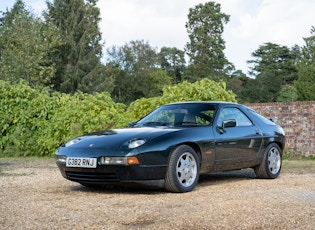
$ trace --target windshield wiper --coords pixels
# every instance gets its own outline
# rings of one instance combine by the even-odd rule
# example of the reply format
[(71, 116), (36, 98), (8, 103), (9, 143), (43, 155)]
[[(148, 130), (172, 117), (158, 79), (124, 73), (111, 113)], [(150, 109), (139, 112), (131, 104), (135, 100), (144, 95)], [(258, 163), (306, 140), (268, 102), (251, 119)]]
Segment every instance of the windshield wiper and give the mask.
[(154, 122), (147, 122), (142, 125), (145, 126), (168, 126), (171, 124), (167, 122), (162, 122), (156, 121)]
[(177, 122), (176, 121), (175, 126), (197, 126), (198, 124), (194, 122), (188, 122), (182, 121), (184, 122)]

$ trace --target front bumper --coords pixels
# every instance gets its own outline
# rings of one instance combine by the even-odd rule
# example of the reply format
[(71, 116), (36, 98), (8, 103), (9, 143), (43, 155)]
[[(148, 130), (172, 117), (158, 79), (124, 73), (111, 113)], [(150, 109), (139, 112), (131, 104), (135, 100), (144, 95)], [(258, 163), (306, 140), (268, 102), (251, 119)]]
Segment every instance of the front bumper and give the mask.
[(97, 185), (113, 183), (122, 182), (135, 182), (159, 180), (164, 180), (166, 173), (167, 165), (97, 165), (97, 168), (78, 168), (66, 167), (65, 163), (56, 162), (63, 177), (69, 180), (81, 183), (82, 184), (93, 184)]

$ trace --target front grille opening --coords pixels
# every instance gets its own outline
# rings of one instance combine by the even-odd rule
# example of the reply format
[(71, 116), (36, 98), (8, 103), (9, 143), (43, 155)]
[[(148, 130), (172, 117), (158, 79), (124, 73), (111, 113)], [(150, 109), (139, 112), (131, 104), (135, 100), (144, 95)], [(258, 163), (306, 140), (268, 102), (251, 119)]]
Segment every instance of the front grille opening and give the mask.
[(103, 173), (105, 174), (99, 173), (91, 173), (73, 172), (68, 172), (66, 171), (67, 178), (70, 180), (75, 181), (81, 181), (100, 182), (119, 182), (119, 179), (117, 175), (112, 173)]

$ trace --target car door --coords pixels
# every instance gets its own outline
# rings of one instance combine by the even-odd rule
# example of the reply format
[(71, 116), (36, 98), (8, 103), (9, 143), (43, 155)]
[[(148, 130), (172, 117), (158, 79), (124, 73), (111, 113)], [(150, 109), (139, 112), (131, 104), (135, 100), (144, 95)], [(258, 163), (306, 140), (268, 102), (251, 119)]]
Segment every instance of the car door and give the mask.
[[(239, 166), (243, 164), (246, 168), (246, 162), (250, 161), (256, 157), (261, 147), (262, 141), (262, 134), (260, 130), (246, 115), (240, 108), (236, 107), (224, 107), (220, 109), (215, 121), (214, 127), (215, 145), (215, 154), (216, 164), (220, 169), (218, 170), (228, 170), (241, 167)], [(231, 122), (232, 126), (223, 127), (223, 123), (224, 123)]]

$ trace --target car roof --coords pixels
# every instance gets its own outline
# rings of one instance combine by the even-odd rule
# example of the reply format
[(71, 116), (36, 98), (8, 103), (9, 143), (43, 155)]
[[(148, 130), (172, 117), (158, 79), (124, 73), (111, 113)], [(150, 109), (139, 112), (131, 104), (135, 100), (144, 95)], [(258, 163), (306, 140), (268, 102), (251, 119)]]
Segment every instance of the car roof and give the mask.
[(164, 105), (169, 105), (186, 104), (204, 104), (221, 105), (241, 105), (233, 102), (217, 101), (185, 101), (183, 102), (177, 102), (166, 104)]

